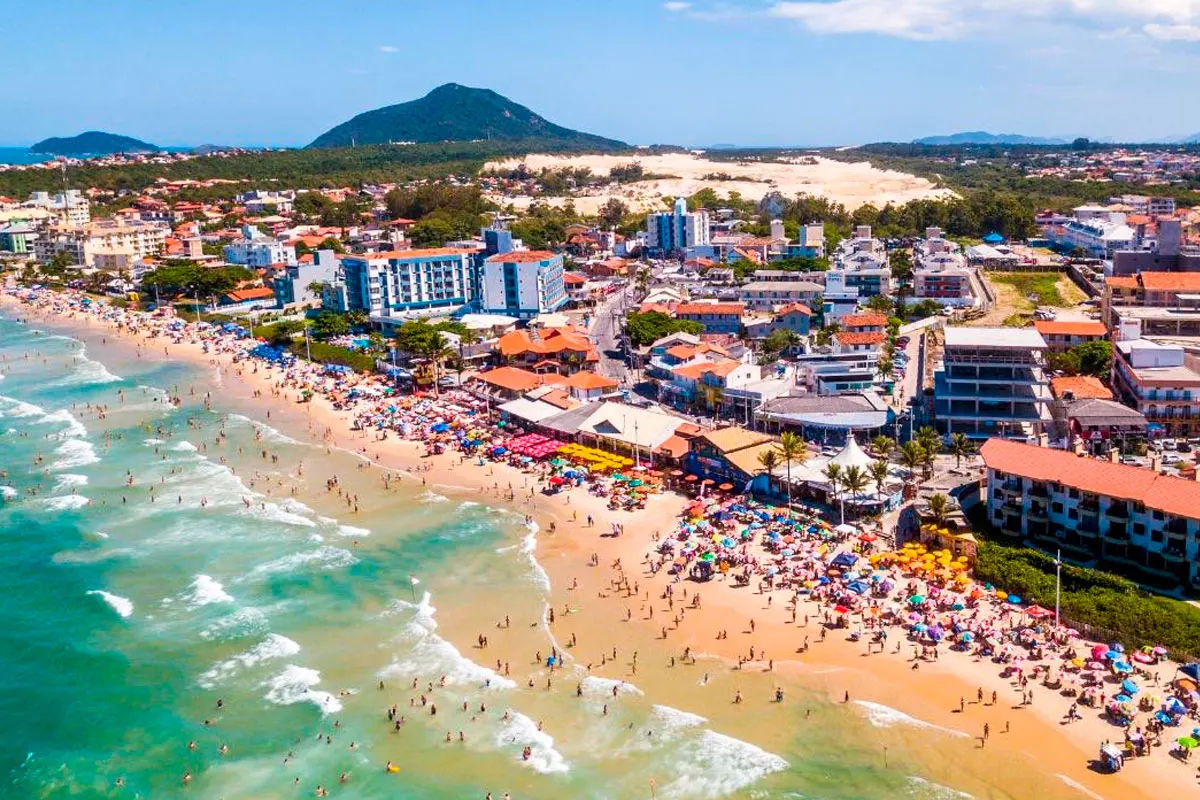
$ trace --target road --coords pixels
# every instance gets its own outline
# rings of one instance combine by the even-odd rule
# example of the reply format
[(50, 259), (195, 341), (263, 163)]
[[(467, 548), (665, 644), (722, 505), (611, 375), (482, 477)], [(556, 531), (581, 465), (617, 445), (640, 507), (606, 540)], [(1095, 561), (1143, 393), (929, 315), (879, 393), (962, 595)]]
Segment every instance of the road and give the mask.
[(631, 299), (632, 289), (622, 289), (608, 297), (594, 309), (590, 333), (594, 340), (600, 355), (599, 372), (620, 382), (622, 388), (629, 388), (630, 375), (627, 364), (623, 357), (618, 356), (620, 347), (621, 329), (625, 312)]

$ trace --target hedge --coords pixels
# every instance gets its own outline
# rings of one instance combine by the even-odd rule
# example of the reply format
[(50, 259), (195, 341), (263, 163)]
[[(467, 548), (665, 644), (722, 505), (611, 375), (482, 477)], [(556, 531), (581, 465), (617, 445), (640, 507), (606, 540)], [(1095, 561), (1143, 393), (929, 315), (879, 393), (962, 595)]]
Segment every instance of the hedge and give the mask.
[[(1062, 570), (1061, 612), (1064, 620), (1076, 625), (1086, 625), (1107, 630), (1128, 649), (1149, 645), (1164, 645), (1176, 659), (1200, 658), (1200, 609), (1186, 603), (1144, 593), (1135, 583), (1109, 573), (1064, 564)], [(1053, 608), (1055, 601), (1055, 568), (1054, 559), (1038, 551), (1022, 547), (1011, 547), (991, 542), (980, 542), (975, 570), (975, 577), (1048, 608)]]
[(304, 358), (311, 354), (311, 360), (315, 363), (345, 365), (359, 372), (373, 372), (375, 367), (375, 357), (366, 354), (326, 343), (309, 340), (306, 351), (306, 343), (302, 339), (293, 341), (289, 346), (289, 350), (300, 358)]

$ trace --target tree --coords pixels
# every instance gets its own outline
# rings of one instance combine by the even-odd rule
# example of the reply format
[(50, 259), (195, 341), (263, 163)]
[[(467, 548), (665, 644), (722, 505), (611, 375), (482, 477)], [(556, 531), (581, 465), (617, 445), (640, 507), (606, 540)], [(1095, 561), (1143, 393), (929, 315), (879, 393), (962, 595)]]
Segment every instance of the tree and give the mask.
[(871, 446), (877, 457), (886, 461), (895, 446), (894, 440), (890, 437), (881, 433), (872, 439)]
[(1112, 342), (1103, 340), (1082, 343), (1071, 349), (1071, 352), (1078, 361), (1078, 374), (1107, 378), (1111, 372), (1113, 360)]
[(698, 335), (703, 332), (703, 327), (700, 323), (684, 320), (675, 319), (661, 312), (653, 311), (644, 313), (633, 312), (628, 315), (626, 322), (626, 330), (634, 347), (641, 347), (650, 344), (657, 340), (676, 332), (683, 332)]
[(890, 315), (893, 311), (895, 306), (894, 302), (888, 297), (884, 295), (874, 295), (866, 300), (865, 307), (871, 310)]
[(418, 356), (433, 349), (441, 337), (440, 331), (425, 320), (412, 320), (405, 322), (396, 329), (395, 338), (397, 349), (410, 355)]
[(789, 352), (800, 344), (800, 337), (793, 330), (781, 328), (770, 333), (763, 341), (761, 348), (761, 354), (760, 363), (766, 364), (775, 361), (781, 356)]
[(904, 444), (899, 451), (899, 459), (902, 465), (912, 473), (924, 463), (926, 454), (924, 449), (917, 440), (912, 440)]
[(911, 280), (913, 275), (913, 267), (911, 255), (911, 251), (906, 248), (902, 248), (892, 252), (889, 257), (889, 264), (893, 277), (901, 284), (905, 284)]
[(433, 217), (419, 221), (409, 229), (409, 237), (414, 245), (418, 247), (427, 247), (440, 245), (455, 238), (455, 229), (449, 221), (443, 218)]
[(956, 467), (961, 467), (962, 458), (969, 456), (973, 450), (972, 445), (964, 433), (954, 433), (951, 437), (949, 452), (956, 458)]
[(820, 347), (827, 347), (832, 343), (834, 334), (840, 330), (840, 326), (836, 323), (829, 323), (821, 328), (813, 334), (813, 339), (815, 344)]
[(319, 297), (322, 297), (327, 283), (323, 281), (312, 281), (306, 285), (307, 291)]
[(803, 438), (792, 432), (786, 430), (781, 436), (777, 448), (786, 465), (787, 475), (787, 495), (789, 514), (790, 514), (792, 494), (791, 467), (793, 460), (802, 463), (808, 459), (809, 455), (807, 443)]
[(773, 479), (772, 475), (773, 471), (780, 463), (780, 455), (778, 450), (774, 448), (770, 448), (762, 451), (758, 454), (758, 460), (763, 472), (768, 475), (768, 489), (770, 489), (770, 483)]
[(935, 524), (942, 527), (946, 522), (951, 504), (948, 496), (941, 493), (936, 493), (930, 497), (928, 502), (930, 513)]
[(70, 254), (65, 250), (56, 251), (44, 270), (48, 273), (61, 276), (68, 268), (74, 265), (74, 260)]
[(868, 474), (858, 465), (851, 465), (844, 470), (841, 477), (841, 480), (844, 490), (850, 493), (853, 501), (857, 506), (857, 500), (861, 492), (865, 490), (869, 482)]
[(332, 250), (337, 253), (341, 254), (346, 252), (345, 247), (339, 239), (330, 236), (325, 238), (318, 246), (317, 250)]
[(243, 267), (234, 266), (206, 268), (189, 261), (168, 260), (153, 271), (144, 276), (141, 282), (142, 286), (151, 290), (157, 287), (159, 291), (170, 296), (185, 295), (195, 297), (224, 294), (232, 290), (242, 283), (254, 279), (256, 274)]
[(932, 453), (936, 454), (941, 446), (941, 440), (940, 436), (934, 428), (927, 426), (923, 426), (917, 430), (915, 438), (923, 449)]
[(628, 210), (624, 203), (616, 198), (611, 198), (598, 210), (598, 222), (601, 227), (608, 230), (612, 230), (620, 225)]
[(321, 341), (325, 341), (335, 337), (348, 335), (350, 331), (350, 325), (346, 315), (331, 311), (324, 311), (313, 318), (311, 334), (315, 338)]
[[(834, 463), (830, 463), (825, 468), (823, 472), (825, 477), (829, 483), (832, 491), (835, 502), (839, 500), (839, 488), (841, 483), (842, 473), (841, 465)], [(841, 503), (840, 522), (844, 524), (844, 504)]]
[(871, 478), (875, 483), (878, 492), (882, 495), (885, 490), (885, 484), (889, 475), (890, 466), (886, 459), (873, 460), (868, 469)]

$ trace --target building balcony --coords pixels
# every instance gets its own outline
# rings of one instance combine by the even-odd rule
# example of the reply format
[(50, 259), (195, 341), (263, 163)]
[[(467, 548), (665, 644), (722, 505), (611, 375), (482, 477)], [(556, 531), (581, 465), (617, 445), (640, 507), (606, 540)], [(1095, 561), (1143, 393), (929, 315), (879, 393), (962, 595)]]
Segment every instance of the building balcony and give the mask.
[(1038, 505), (1031, 505), (1027, 513), (1027, 516), (1032, 519), (1047, 520), (1047, 508), (1043, 505)]
[(1078, 508), (1081, 512), (1085, 512), (1093, 514), (1098, 514), (1099, 510), (1099, 501), (1095, 498), (1084, 498), (1078, 503)]
[(1128, 519), (1130, 516), (1130, 510), (1127, 503), (1113, 503), (1108, 506), (1105, 513), (1110, 517), (1122, 519)]

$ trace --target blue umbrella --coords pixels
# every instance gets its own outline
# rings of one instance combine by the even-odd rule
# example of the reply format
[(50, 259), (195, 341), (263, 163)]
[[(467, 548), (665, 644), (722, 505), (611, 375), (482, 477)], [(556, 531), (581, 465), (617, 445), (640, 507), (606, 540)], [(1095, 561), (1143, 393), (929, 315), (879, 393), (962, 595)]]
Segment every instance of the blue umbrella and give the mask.
[(727, 548), (735, 546), (736, 542), (732, 539), (727, 537), (721, 540), (722, 546)]
[(1129, 696), (1124, 694), (1116, 695), (1115, 702), (1123, 704), (1132, 702), (1132, 698)]
[(1127, 694), (1132, 695), (1136, 694), (1139, 690), (1138, 685), (1132, 680), (1125, 680), (1121, 685), (1122, 688)]
[(912, 630), (918, 632), (923, 632), (927, 630), (927, 626), (923, 624), (919, 623), (912, 626)]
[(1133, 667), (1129, 664), (1125, 662), (1118, 661), (1113, 663), (1112, 668), (1118, 672), (1127, 673), (1133, 671)]
[(1010, 594), (1007, 598), (1007, 602), (1014, 604), (1019, 604), (1023, 601), (1019, 596)]
[(785, 556), (790, 556), (794, 554), (794, 551), (790, 548), (785, 548), (781, 551), (781, 555)]
[(1114, 643), (1110, 645), (1110, 649), (1118, 652), (1119, 653), (1123, 653), (1125, 650), (1124, 646), (1120, 643)]
[(1121, 654), (1117, 651), (1111, 649), (1105, 653), (1105, 658), (1112, 660), (1116, 660), (1120, 658)]

